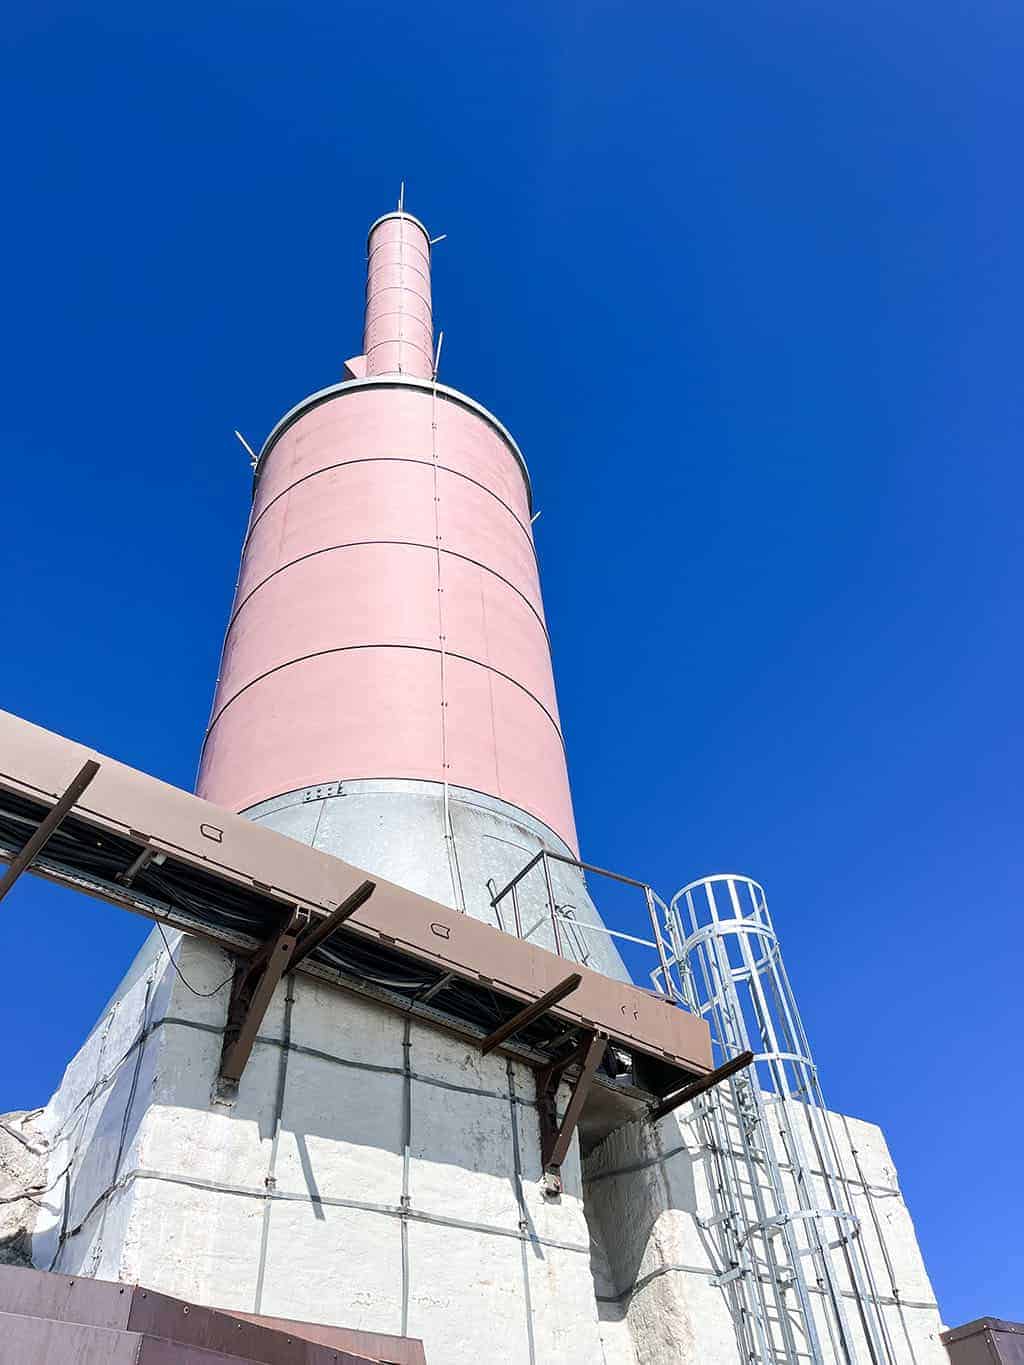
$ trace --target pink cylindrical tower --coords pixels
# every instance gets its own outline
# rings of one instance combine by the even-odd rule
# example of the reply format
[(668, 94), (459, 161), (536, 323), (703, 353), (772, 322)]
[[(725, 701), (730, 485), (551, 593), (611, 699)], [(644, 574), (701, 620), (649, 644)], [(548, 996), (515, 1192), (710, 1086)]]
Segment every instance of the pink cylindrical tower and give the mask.
[(434, 357), (430, 265), (430, 243), (428, 231), (418, 220), (402, 211), (382, 216), (373, 224), (368, 235), (368, 256), (364, 334), (364, 349), (367, 375), (402, 374), (425, 378), (432, 378)]
[(365, 356), (347, 366), (357, 377), (311, 396), (280, 420), (261, 449), (254, 500), (198, 782), (199, 794), (443, 900), (491, 919), (489, 882), (503, 883), (541, 846), (576, 854), (576, 835), (532, 530), (530, 483), (521, 451), (500, 421), (471, 398), (433, 380), (428, 231), (416, 220), (398, 212), (377, 220), (369, 234)]

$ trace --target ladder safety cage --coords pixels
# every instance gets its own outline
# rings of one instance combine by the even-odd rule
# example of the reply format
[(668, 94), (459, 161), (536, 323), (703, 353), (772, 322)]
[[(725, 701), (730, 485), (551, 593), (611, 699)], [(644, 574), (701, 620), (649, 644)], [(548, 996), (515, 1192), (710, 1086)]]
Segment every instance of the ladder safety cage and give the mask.
[(754, 1061), (702, 1095), (692, 1111), (709, 1157), (708, 1181), (714, 1212), (701, 1226), (711, 1237), (722, 1269), (715, 1281), (726, 1291), (740, 1344), (748, 1361), (773, 1363), (799, 1359), (893, 1365), (896, 1357), (807, 1037), (788, 978), (762, 886), (744, 875), (721, 874), (692, 881), (673, 897), (664, 922), (669, 958), (651, 974), (656, 989), (679, 990), (684, 1005), (708, 1023), (718, 1065), (752, 1052)]

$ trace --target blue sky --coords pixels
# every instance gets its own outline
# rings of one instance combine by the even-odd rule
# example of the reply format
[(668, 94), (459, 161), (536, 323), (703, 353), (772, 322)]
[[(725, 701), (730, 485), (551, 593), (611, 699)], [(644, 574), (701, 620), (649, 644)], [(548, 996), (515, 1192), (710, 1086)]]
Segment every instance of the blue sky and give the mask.
[[(408, 181), (407, 207), (449, 238), (435, 253), (436, 319), (445, 332), (442, 378), (480, 398), (514, 430), (531, 466), (541, 518), (536, 527), (584, 856), (671, 890), (705, 871), (744, 870), (765, 883), (831, 1104), (885, 1127), (947, 1322), (988, 1314), (1024, 1319), (1020, 1178), (1021, 884), (1020, 389), (1022, 12), (1012, 3), (748, 3), (366, 6), (341, 3), (132, 6), (109, 0), (102, 6), (25, 5), (5, 15), (0, 109), (7, 132), (2, 357), (3, 578), (7, 593), (0, 705), (186, 787), (192, 783), (246, 518), (249, 473), (232, 428), (257, 443), (294, 401), (339, 377), (342, 360), (359, 349), (364, 230)], [(3, 906), (0, 1109), (43, 1104), (147, 928), (128, 915), (29, 881)]]

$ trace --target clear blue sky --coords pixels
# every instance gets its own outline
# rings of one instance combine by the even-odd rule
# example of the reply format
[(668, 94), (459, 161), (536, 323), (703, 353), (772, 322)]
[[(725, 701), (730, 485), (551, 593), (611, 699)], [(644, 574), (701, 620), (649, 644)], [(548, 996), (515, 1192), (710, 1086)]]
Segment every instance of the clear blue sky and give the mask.
[[(249, 471), (231, 429), (255, 442), (304, 394), (339, 378), (342, 359), (359, 349), (364, 231), (408, 180), (408, 207), (449, 238), (436, 252), (437, 321), (446, 332), (442, 378), (486, 402), (517, 433), (535, 476), (544, 584), (585, 855), (670, 890), (705, 871), (745, 870), (766, 884), (831, 1103), (886, 1129), (947, 1322), (987, 1314), (1024, 1318), (1021, 1173), (1021, 728), (1021, 140), (1024, 19), (1019, 4), (858, 1), (538, 5), (280, 3), (68, 6), (43, 2), (6, 11), (0, 101), (6, 134), (1, 430), (4, 612), (0, 705), (186, 787), (192, 783), (246, 518)], [(148, 927), (127, 914), (27, 881), (0, 912), (1, 1109), (43, 1104)]]

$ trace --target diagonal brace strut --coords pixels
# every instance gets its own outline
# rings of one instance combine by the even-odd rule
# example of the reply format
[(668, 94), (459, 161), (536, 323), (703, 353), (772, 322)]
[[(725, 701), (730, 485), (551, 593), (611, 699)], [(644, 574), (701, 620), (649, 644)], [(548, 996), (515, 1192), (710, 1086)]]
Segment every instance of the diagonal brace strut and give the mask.
[(665, 1096), (660, 1104), (652, 1108), (648, 1116), (652, 1123), (657, 1121), (681, 1105), (705, 1092), (751, 1064), (755, 1055), (750, 1051), (744, 1051), (704, 1076), (686, 1084), (680, 1089)]
[[(602, 1032), (586, 1034), (578, 1049), (567, 1057), (537, 1071), (537, 1096), (541, 1135), (541, 1159), (545, 1173), (556, 1176), (566, 1157), (598, 1068), (607, 1048), (608, 1038)], [(558, 1120), (556, 1101), (557, 1090), (565, 1071), (578, 1062), (581, 1068), (562, 1119)]]
[(99, 763), (88, 759), (24, 846), (13, 858), (0, 882), (0, 901), (4, 898), (21, 875), (40, 853), (99, 770)]
[(297, 908), (275, 938), (269, 941), (248, 960), (239, 962), (233, 981), (218, 1077), (218, 1092), (222, 1098), (230, 1098), (235, 1094), (275, 988), (292, 962), (300, 936), (308, 929), (310, 918), (308, 911)]
[(580, 974), (574, 973), (537, 999), (533, 1001), (479, 1042), (481, 1053), (485, 1055), (492, 1051), (524, 1028), (578, 988), (582, 980)]
[(298, 940), (287, 968), (288, 972), (295, 970), (303, 960), (313, 952), (358, 910), (372, 895), (376, 888), (376, 883), (371, 880), (365, 880), (329, 914), (310, 923)]

